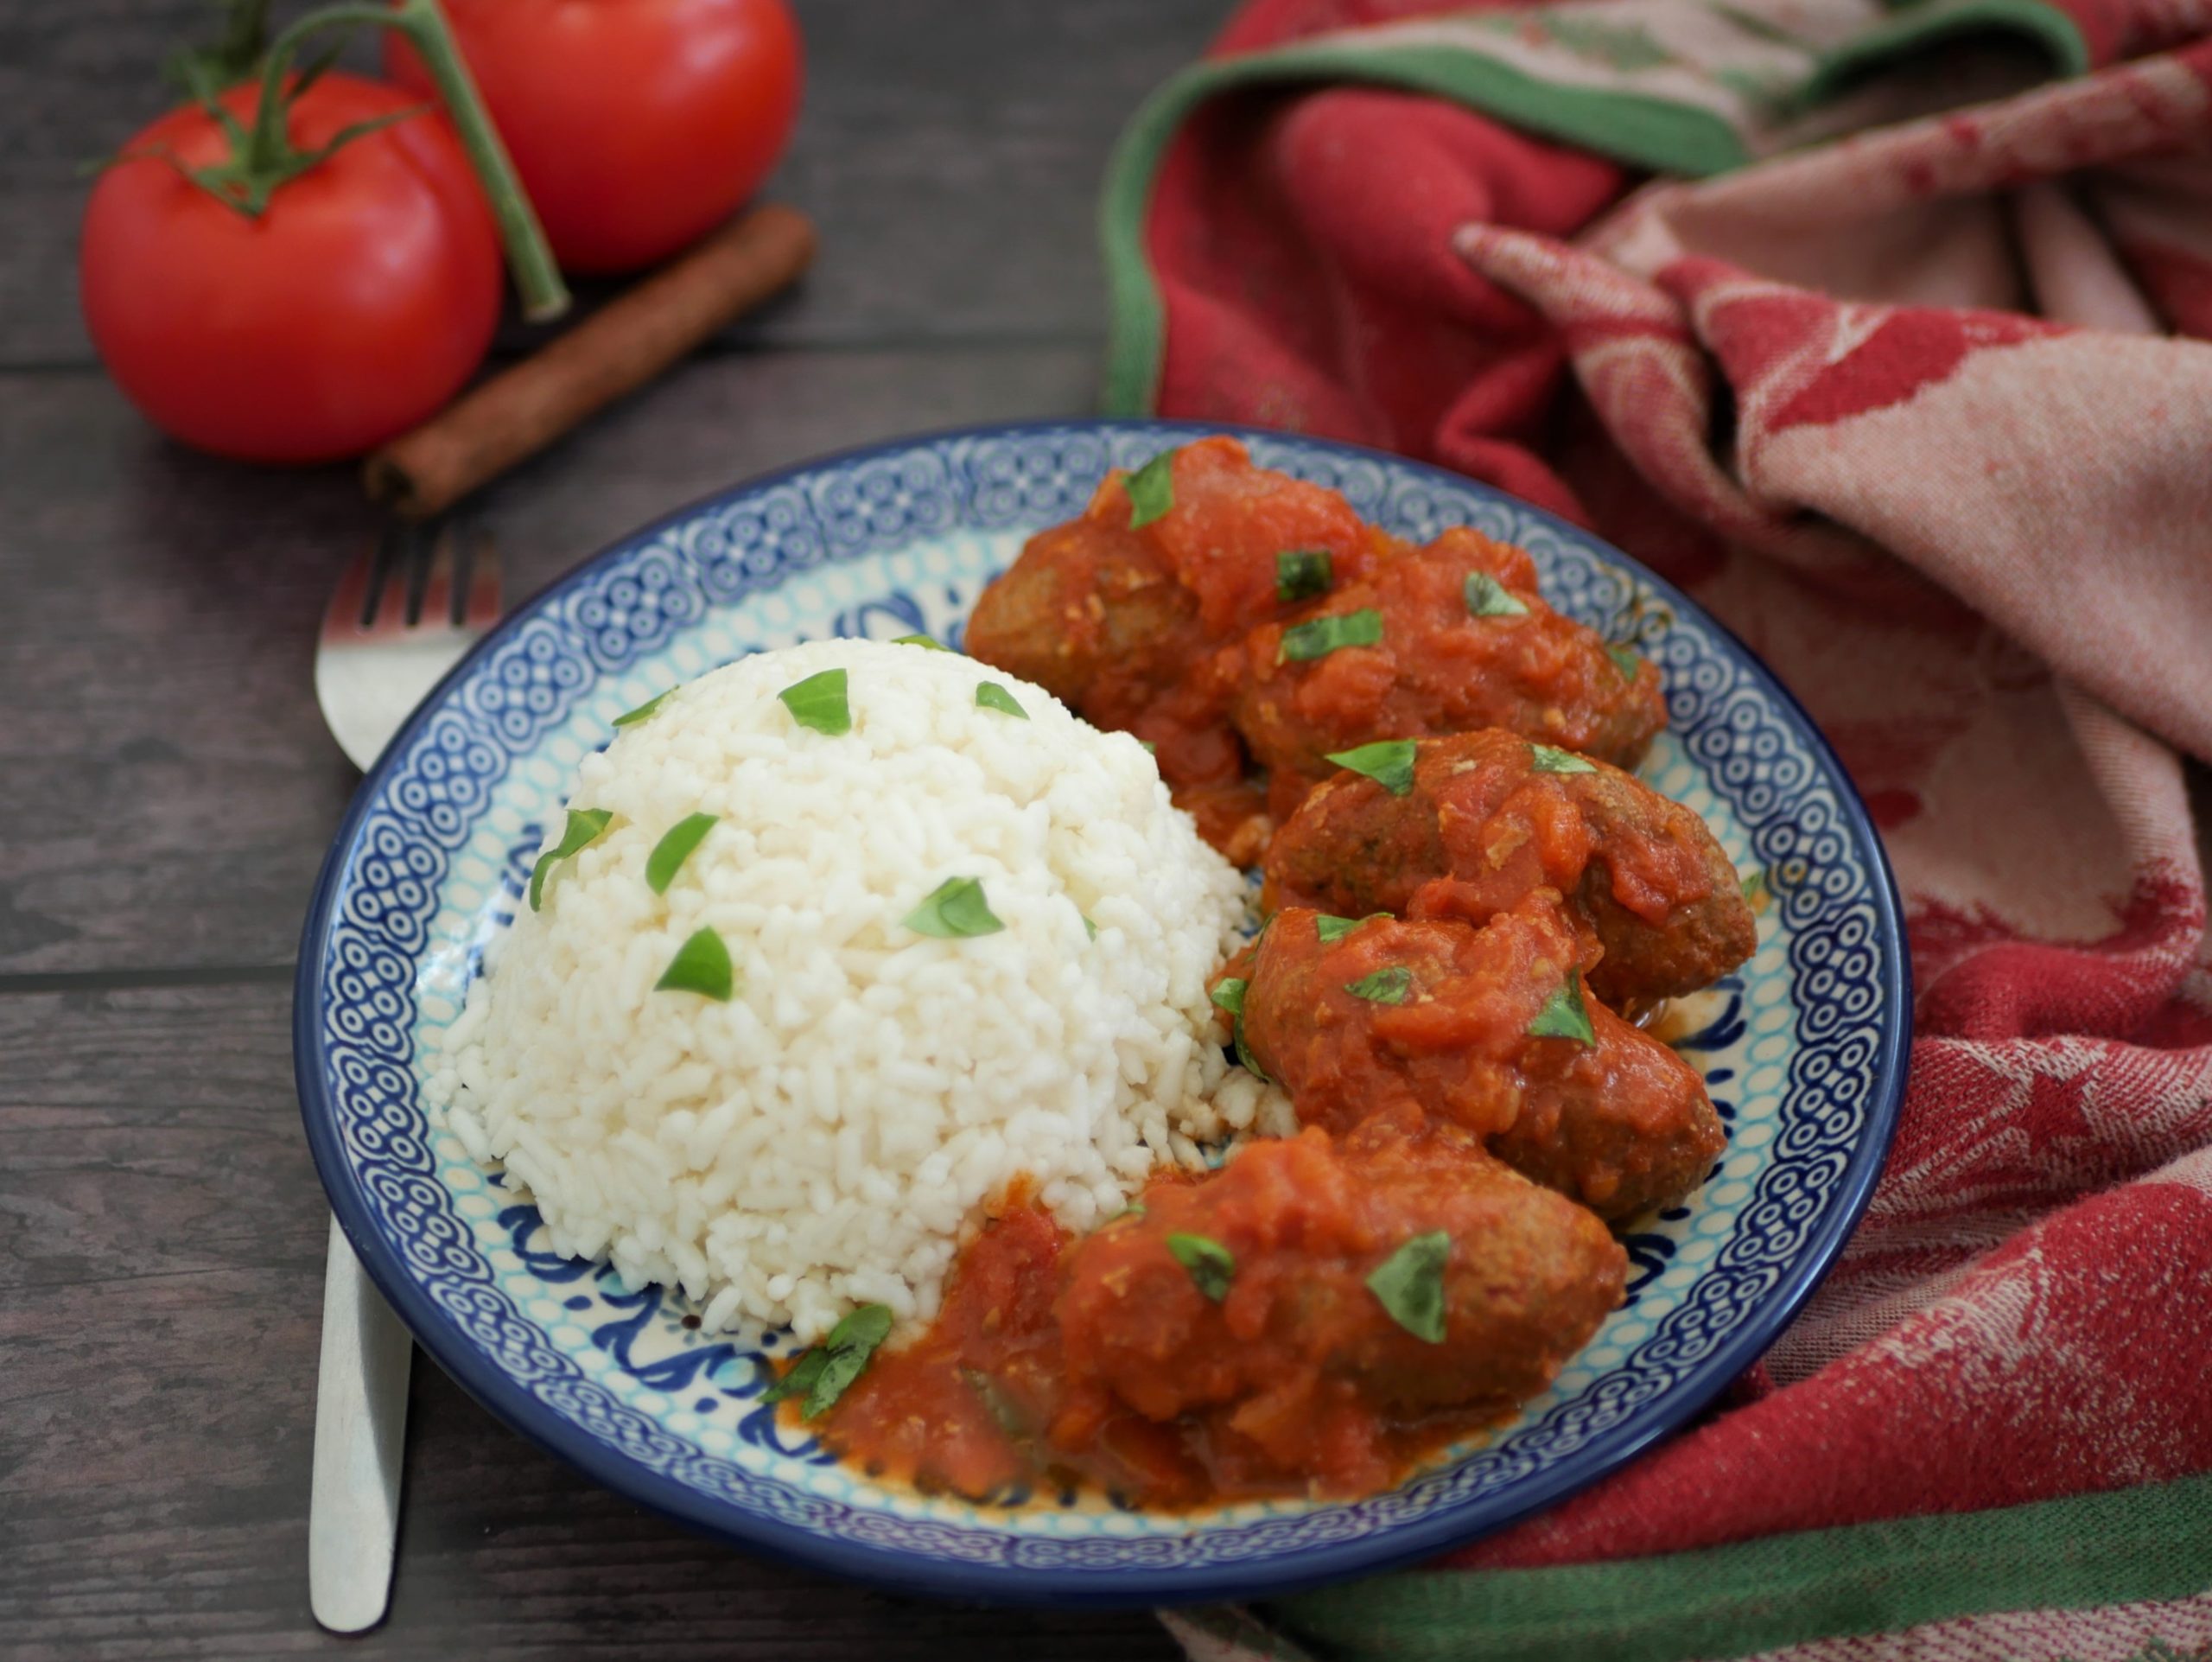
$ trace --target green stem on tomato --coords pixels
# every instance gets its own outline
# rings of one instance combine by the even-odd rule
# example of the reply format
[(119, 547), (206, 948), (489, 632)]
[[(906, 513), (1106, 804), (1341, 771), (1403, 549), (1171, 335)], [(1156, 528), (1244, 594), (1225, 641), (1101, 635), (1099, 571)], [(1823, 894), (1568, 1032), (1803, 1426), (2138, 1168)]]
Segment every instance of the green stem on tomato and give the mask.
[(335, 4), (311, 13), (286, 28), (272, 43), (264, 67), (261, 93), (248, 150), (250, 166), (274, 160), (285, 141), (282, 84), (301, 43), (317, 29), (346, 25), (397, 29), (416, 50), (439, 90), (463, 148), (493, 209), (526, 319), (537, 322), (556, 318), (568, 309), (571, 300), (539, 222), (436, 0), (400, 0), (394, 7), (366, 3)]

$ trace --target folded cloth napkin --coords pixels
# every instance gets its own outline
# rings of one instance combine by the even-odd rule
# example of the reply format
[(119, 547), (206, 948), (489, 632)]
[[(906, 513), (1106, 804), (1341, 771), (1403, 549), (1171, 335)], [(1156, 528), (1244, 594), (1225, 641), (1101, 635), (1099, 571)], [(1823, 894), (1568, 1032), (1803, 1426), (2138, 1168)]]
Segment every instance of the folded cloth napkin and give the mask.
[(1295, 428), (1439, 460), (1585, 522), (1694, 592), (1790, 683), (1835, 743), (1881, 827), (1906, 895), (1918, 1006), (1908, 1098), (1885, 1179), (1841, 1264), (1721, 1412), (1599, 1487), (1427, 1570), (1169, 1621), (1195, 1657), (1377, 1658), (2122, 1659), (2212, 1652), (2212, 1010), (2204, 888), (2182, 753), (2212, 759), (2212, 9), (2177, 0), (1607, 0), (1427, 17), (1366, 0), (1255, 0), (1232, 22), (1219, 54), (1171, 82), (1135, 119), (1108, 181), (1103, 222), (1115, 309), (1109, 408)]

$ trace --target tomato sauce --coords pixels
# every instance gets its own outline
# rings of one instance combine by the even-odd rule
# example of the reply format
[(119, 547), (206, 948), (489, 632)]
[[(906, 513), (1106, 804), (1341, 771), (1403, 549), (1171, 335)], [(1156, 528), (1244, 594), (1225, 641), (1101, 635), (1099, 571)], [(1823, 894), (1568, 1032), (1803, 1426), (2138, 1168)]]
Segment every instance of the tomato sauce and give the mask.
[[(1221, 972), (1236, 1047), (1291, 1092), (1303, 1130), (1244, 1143), (1217, 1171), (1156, 1175), (1128, 1213), (1076, 1238), (1017, 1184), (962, 1251), (928, 1329), (882, 1350), (810, 1430), (869, 1475), (993, 1503), (1093, 1488), (1122, 1505), (1173, 1512), (1256, 1496), (1371, 1494), (1545, 1388), (1623, 1296), (1627, 1257), (1606, 1226), (1688, 1191), (1707, 1168), (1723, 1133), (1697, 1073), (1584, 987), (1634, 1009), (1711, 980), (1757, 944), (1726, 859), (1694, 815), (1569, 751), (1631, 766), (1664, 722), (1656, 669), (1544, 605), (1529, 554), (1457, 527), (1418, 547), (1364, 524), (1338, 494), (1253, 466), (1235, 440), (1206, 438), (1176, 450), (1140, 485), (1110, 475), (1078, 519), (1039, 534), (979, 602), (966, 638), (972, 654), (1046, 687), (1095, 722), (1137, 735), (1207, 840), (1243, 865), (1266, 862), (1270, 928)], [(1433, 739), (1392, 783), (1341, 773), (1333, 755), (1382, 739)]]
[[(1253, 465), (1241, 443), (1219, 436), (1198, 440), (1170, 453), (1166, 510), (1140, 517), (1122, 474), (1109, 476), (1078, 519), (1039, 533), (980, 600), (965, 637), (970, 654), (1046, 686), (1096, 724), (1132, 732), (1153, 744), (1162, 776), (1215, 847), (1248, 864), (1313, 785), (1334, 770), (1328, 755), (1375, 739), (1449, 733), (1491, 725), (1632, 765), (1665, 721), (1657, 672), (1544, 603), (1528, 553), (1458, 526), (1419, 546), (1364, 523), (1338, 493)], [(1310, 635), (1357, 618), (1356, 639), (1318, 651)]]
[[(961, 1255), (937, 1321), (904, 1348), (882, 1353), (816, 1428), (828, 1445), (871, 1474), (980, 1500), (1015, 1502), (1036, 1493), (1089, 1486), (1131, 1506), (1172, 1510), (1269, 1494), (1363, 1495), (1388, 1487), (1440, 1447), (1492, 1422), (1543, 1386), (1619, 1298), (1626, 1262), (1619, 1246), (1587, 1211), (1517, 1176), (1457, 1132), (1385, 1115), (1343, 1138), (1319, 1130), (1250, 1144), (1218, 1173), (1155, 1178), (1135, 1208), (1083, 1239), (1072, 1239), (1025, 1197), (1003, 1208)], [(1372, 1277), (1410, 1241), (1440, 1232), (1452, 1245), (1433, 1270), (1441, 1323), (1434, 1334), (1416, 1334), (1375, 1289)], [(1203, 1274), (1178, 1250), (1196, 1239), (1219, 1257)]]

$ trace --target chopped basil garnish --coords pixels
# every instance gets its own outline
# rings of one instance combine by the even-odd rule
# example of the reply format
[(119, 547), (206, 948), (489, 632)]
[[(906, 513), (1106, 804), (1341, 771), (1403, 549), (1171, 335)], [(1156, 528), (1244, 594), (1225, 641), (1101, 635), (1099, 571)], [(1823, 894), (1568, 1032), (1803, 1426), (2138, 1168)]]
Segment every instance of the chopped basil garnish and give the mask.
[(1021, 1415), (1006, 1393), (990, 1376), (980, 1370), (964, 1366), (960, 1369), (961, 1377), (976, 1394), (1002, 1433), (1020, 1442), (1028, 1436), (1028, 1429)]
[(848, 695), (847, 671), (842, 667), (818, 672), (788, 687), (778, 695), (799, 724), (833, 737), (849, 733), (852, 725)]
[(664, 894), (681, 867), (719, 818), (715, 815), (697, 812), (680, 821), (661, 837), (649, 856), (645, 869), (646, 882), (655, 894)]
[(1147, 1214), (1147, 1209), (1142, 1200), (1130, 1203), (1108, 1221), (1111, 1223), (1141, 1220)]
[(620, 728), (640, 723), (650, 718), (666, 700), (678, 689), (671, 686), (635, 708), (615, 717), (612, 725)]
[(529, 885), (529, 901), (532, 912), (540, 910), (544, 882), (555, 866), (576, 854), (603, 833), (613, 818), (612, 810), (568, 810), (563, 837), (556, 847), (542, 855), (534, 864)]
[(1172, 464), (1173, 451), (1161, 452), (1127, 477), (1125, 486), (1131, 505), (1130, 529), (1138, 529), (1162, 517), (1174, 506)]
[(718, 933), (709, 927), (699, 928), (680, 947), (655, 987), (655, 990), (689, 991), (721, 1002), (728, 1002), (734, 991), (734, 974), (728, 948)]
[(1156, 756), (1156, 743), (1149, 739), (1139, 739), (1139, 742), (1147, 755)]
[(1375, 645), (1382, 639), (1383, 628), (1380, 610), (1370, 608), (1344, 614), (1319, 617), (1284, 630), (1276, 662), (1316, 660), (1342, 647)]
[(1169, 1251), (1186, 1270), (1198, 1290), (1208, 1299), (1217, 1303), (1224, 1300), (1235, 1274), (1236, 1265), (1233, 1255), (1219, 1243), (1205, 1236), (1179, 1232), (1167, 1235), (1166, 1244)]
[(1374, 742), (1345, 752), (1329, 754), (1325, 759), (1344, 768), (1372, 779), (1395, 797), (1409, 795), (1414, 785), (1416, 742), (1409, 739)]
[(1020, 719), (1027, 720), (1027, 713), (1004, 686), (993, 682), (986, 682), (977, 685), (975, 699), (977, 707), (992, 709)]
[(1642, 659), (1636, 653), (1624, 646), (1609, 644), (1605, 649), (1613, 664), (1625, 679), (1634, 681), (1637, 678)]
[(939, 652), (948, 652), (951, 650), (926, 634), (911, 634), (893, 639), (889, 644), (912, 646)]
[(1095, 941), (1098, 934), (1098, 928), (1095, 922), (1087, 915), (1082, 915), (1082, 920), (1086, 930), (1088, 939)]
[(1763, 868), (1755, 868), (1742, 875), (1739, 882), (1740, 894), (1747, 902), (1754, 902), (1769, 892), (1765, 872)]
[(1231, 1015), (1234, 1048), (1240, 1065), (1264, 1082), (1272, 1082), (1250, 1050), (1245, 1036), (1243, 1014), (1249, 982), (1242, 977), (1225, 977), (1213, 987), (1210, 995), (1212, 1003)]
[(922, 934), (945, 939), (971, 938), (1001, 932), (1006, 925), (989, 910), (980, 879), (952, 878), (939, 886), (902, 920), (904, 927)]
[(1440, 1230), (1411, 1238), (1366, 1277), (1366, 1283), (1394, 1321), (1414, 1336), (1433, 1345), (1443, 1342), (1446, 1336), (1446, 1309), (1444, 1273), (1452, 1245), (1447, 1232)]
[(1352, 919), (1325, 914), (1318, 915), (1316, 921), (1317, 936), (1323, 944), (1334, 943), (1365, 922), (1391, 916), (1389, 913), (1376, 912), (1358, 919)]
[(1375, 971), (1345, 986), (1346, 991), (1363, 1000), (1393, 1005), (1404, 1004), (1410, 991), (1413, 979), (1410, 970), (1402, 966), (1390, 966)]
[(1549, 999), (1531, 1022), (1527, 1031), (1531, 1037), (1567, 1038), (1586, 1046), (1594, 1045), (1594, 1033), (1585, 1001), (1580, 971), (1571, 970), (1565, 983)]
[(804, 1391), (800, 1417), (810, 1420), (833, 1405), (858, 1377), (890, 1330), (893, 1320), (889, 1307), (880, 1303), (860, 1306), (840, 1321), (822, 1344), (804, 1353), (791, 1368), (762, 1393), (761, 1401), (772, 1404)]
[(1528, 614), (1528, 605), (1507, 589), (1498, 579), (1486, 572), (1477, 571), (1468, 574), (1464, 582), (1464, 595), (1466, 608), (1471, 616), (1482, 617), (1517, 616)]
[(1277, 601), (1287, 602), (1314, 598), (1329, 592), (1332, 581), (1332, 557), (1329, 550), (1318, 548), (1287, 551), (1277, 553)]
[(1560, 774), (1573, 774), (1596, 773), (1596, 765), (1586, 758), (1570, 751), (1540, 743), (1531, 742), (1530, 748), (1533, 767), (1535, 771)]

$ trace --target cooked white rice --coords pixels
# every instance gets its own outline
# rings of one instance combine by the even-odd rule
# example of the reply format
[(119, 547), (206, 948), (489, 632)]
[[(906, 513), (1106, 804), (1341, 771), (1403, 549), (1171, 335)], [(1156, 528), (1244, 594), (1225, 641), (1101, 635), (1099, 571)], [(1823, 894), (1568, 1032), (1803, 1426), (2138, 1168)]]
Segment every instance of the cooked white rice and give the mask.
[[(613, 811), (607, 831), (550, 876), (539, 913), (523, 906), (448, 1034), (430, 1092), (475, 1158), (500, 1161), (539, 1206), (556, 1251), (611, 1260), (627, 1281), (681, 1286), (712, 1329), (747, 1316), (817, 1338), (856, 1302), (882, 1302), (901, 1319), (931, 1315), (965, 1226), (1020, 1173), (1066, 1226), (1080, 1231), (1122, 1207), (1154, 1168), (1262, 1121), (1281, 1130), (1287, 1104), (1224, 1060), (1210, 1035), (1207, 983), (1245, 920), (1244, 883), (1171, 805), (1151, 759), (1135, 739), (1090, 728), (1044, 691), (956, 653), (840, 640), (758, 654), (693, 682), (582, 765), (570, 806)], [(950, 940), (918, 934), (901, 921), (944, 881), (976, 877), (1003, 932)], [(678, 946), (703, 925), (727, 942), (738, 981), (730, 1003), (654, 988)], [(834, 738), (798, 725), (777, 693), (820, 670), (846, 668), (853, 730)], [(721, 817), (662, 896), (645, 882), (646, 857), (673, 824), (698, 811)], [(976, 705), (983, 681), (1006, 685), (1029, 719)]]

